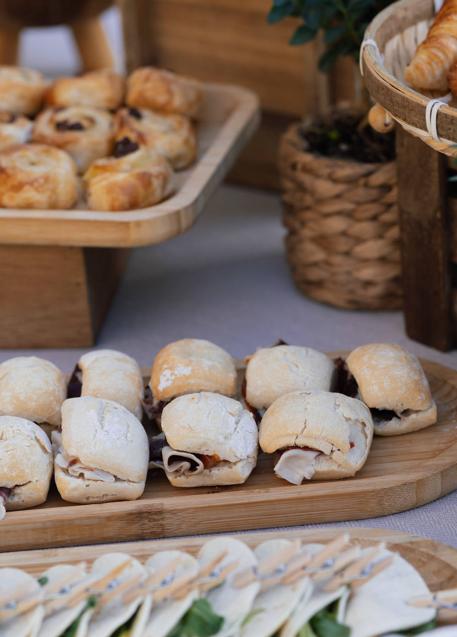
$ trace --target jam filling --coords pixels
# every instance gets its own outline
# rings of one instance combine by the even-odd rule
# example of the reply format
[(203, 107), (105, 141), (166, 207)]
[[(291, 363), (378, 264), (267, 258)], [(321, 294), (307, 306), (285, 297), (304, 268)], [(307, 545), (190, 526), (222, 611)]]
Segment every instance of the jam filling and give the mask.
[(120, 158), (136, 151), (139, 149), (139, 145), (127, 137), (123, 137), (115, 143), (114, 147), (113, 154), (115, 158)]
[(81, 396), (82, 388), (82, 371), (78, 364), (76, 365), (68, 383), (67, 390), (67, 398), (76, 398)]
[(55, 127), (57, 130), (62, 131), (81, 131), (85, 130), (83, 124), (80, 122), (72, 122), (69, 120), (62, 120), (57, 122), (56, 121)]
[(335, 374), (334, 391), (353, 398), (357, 396), (358, 392), (358, 386), (356, 380), (350, 372), (344, 359), (339, 357), (334, 360), (336, 373)]

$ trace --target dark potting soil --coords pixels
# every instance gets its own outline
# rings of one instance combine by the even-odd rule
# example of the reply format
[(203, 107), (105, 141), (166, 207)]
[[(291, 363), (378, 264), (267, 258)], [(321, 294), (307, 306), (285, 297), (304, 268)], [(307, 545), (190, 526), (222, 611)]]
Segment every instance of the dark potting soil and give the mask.
[(326, 118), (316, 119), (310, 124), (303, 125), (300, 131), (300, 135), (307, 143), (309, 151), (329, 157), (343, 159), (350, 159), (366, 163), (386, 162), (395, 159), (395, 133), (381, 134), (374, 131), (368, 123), (365, 115), (344, 112), (340, 112)]

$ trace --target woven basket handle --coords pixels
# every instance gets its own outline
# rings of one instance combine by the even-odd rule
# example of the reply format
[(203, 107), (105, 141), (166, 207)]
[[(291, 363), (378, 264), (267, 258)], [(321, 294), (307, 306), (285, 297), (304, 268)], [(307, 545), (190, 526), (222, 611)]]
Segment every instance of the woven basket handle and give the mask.
[(368, 116), (368, 120), (371, 127), (377, 132), (383, 134), (387, 133), (393, 130), (395, 124), (394, 120), (390, 114), (385, 108), (378, 104), (375, 104), (370, 110)]

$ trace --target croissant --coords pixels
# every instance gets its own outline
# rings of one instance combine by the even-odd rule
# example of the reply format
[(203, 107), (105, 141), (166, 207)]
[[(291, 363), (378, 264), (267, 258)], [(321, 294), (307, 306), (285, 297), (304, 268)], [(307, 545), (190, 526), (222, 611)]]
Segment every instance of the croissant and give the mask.
[(436, 16), (425, 40), (419, 45), (413, 59), (405, 71), (405, 81), (417, 90), (426, 91), (439, 91), (443, 94), (448, 91), (448, 72), (457, 60), (457, 0), (445, 0), (443, 6)]

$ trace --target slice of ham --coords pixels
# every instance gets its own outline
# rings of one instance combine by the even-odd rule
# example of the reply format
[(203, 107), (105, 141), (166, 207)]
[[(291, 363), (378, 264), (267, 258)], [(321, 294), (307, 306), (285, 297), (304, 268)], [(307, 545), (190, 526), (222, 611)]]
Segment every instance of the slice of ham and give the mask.
[(65, 455), (63, 451), (59, 450), (55, 457), (55, 461), (56, 465), (63, 469), (70, 475), (77, 478), (83, 477), (84, 479), (111, 483), (115, 482), (116, 479), (114, 475), (108, 472), (83, 465), (78, 459), (73, 459), (69, 460)]
[(281, 456), (274, 468), (276, 475), (293, 484), (300, 485), (304, 479), (310, 480), (313, 476), (315, 472), (315, 458), (319, 455), (319, 451), (305, 449), (293, 448), (285, 451)]
[(165, 446), (162, 451), (163, 465), (164, 468), (167, 473), (188, 474), (196, 475), (203, 472), (205, 467), (203, 461), (195, 454), (175, 450), (168, 446)]
[(6, 503), (11, 493), (11, 489), (4, 487), (0, 487), (0, 520), (4, 519), (6, 515)]

